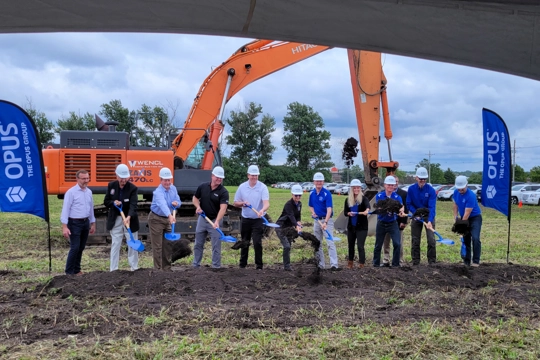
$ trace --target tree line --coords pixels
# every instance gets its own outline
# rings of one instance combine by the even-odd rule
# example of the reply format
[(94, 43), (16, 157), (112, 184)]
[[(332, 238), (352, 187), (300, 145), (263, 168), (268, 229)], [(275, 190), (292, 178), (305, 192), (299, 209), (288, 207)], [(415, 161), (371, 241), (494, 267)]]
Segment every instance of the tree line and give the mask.
[[(283, 137), (280, 145), (287, 150), (287, 159), (284, 165), (269, 165), (277, 146), (273, 145), (271, 137), (276, 130), (276, 119), (269, 114), (263, 114), (263, 107), (251, 101), (244, 110), (230, 111), (229, 117), (223, 122), (230, 126), (230, 133), (218, 147), (222, 149), (226, 146), (231, 148), (230, 156), (223, 156), (223, 166), (227, 175), (225, 181), (225, 185), (236, 185), (245, 181), (248, 165), (257, 164), (261, 170), (260, 180), (267, 183), (274, 183), (282, 181), (311, 181), (314, 172), (321, 171), (329, 181), (332, 177), (327, 169), (332, 166), (331, 157), (327, 150), (330, 149), (330, 133), (324, 129), (325, 125), (322, 117), (310, 106), (294, 102), (288, 105), (287, 113), (283, 119)], [(100, 106), (99, 115), (106, 121), (118, 121), (117, 130), (130, 133), (130, 145), (135, 146), (162, 147), (168, 146), (167, 135), (175, 130), (173, 119), (175, 119), (177, 106), (168, 103), (167, 109), (161, 106), (152, 107), (144, 104), (137, 110), (130, 110), (122, 105), (121, 100), (113, 100)], [(36, 109), (30, 100), (24, 108), (34, 120), (38, 129), (42, 146), (52, 142), (62, 130), (96, 131), (94, 115), (87, 113), (82, 114), (71, 111), (68, 116), (62, 116), (55, 124), (47, 118), (45, 113)]]
[[(248, 166), (252, 164), (258, 164), (261, 170), (260, 180), (269, 184), (285, 181), (311, 181), (314, 173), (318, 171), (323, 173), (327, 181), (331, 181), (331, 175), (328, 169), (333, 165), (329, 152), (331, 134), (326, 130), (323, 118), (310, 106), (296, 102), (289, 104), (283, 121), (283, 136), (280, 144), (287, 152), (286, 164), (280, 165), (270, 165), (276, 148), (271, 141), (272, 134), (276, 131), (276, 119), (269, 114), (263, 114), (263, 107), (251, 101), (245, 108), (231, 111), (224, 123), (230, 127), (230, 133), (219, 146), (222, 150), (225, 146), (231, 148), (230, 156), (223, 156), (223, 166), (226, 172), (225, 185), (237, 185), (245, 180)], [(130, 110), (118, 99), (101, 105), (99, 113), (105, 121), (118, 121), (117, 131), (123, 131), (130, 134), (130, 146), (168, 147), (168, 133), (175, 132), (175, 122), (178, 105), (170, 102), (165, 106), (150, 106), (143, 103), (139, 109)], [(72, 111), (66, 116), (62, 116), (55, 124), (41, 111), (35, 108), (31, 100), (23, 107), (33, 119), (39, 132), (42, 146), (52, 142), (62, 130), (96, 131), (94, 115), (87, 112), (83, 114)], [(431, 163), (425, 157), (415, 166), (428, 168), (431, 184), (451, 184), (455, 182), (456, 173), (449, 168), (443, 170), (440, 163)], [(540, 166), (535, 166), (527, 173), (520, 165), (515, 165), (514, 180), (540, 182)], [(343, 181), (349, 181), (355, 178), (364, 180), (364, 170), (357, 165), (340, 169), (340, 174)], [(396, 173), (402, 183), (414, 183), (414, 177), (398, 169)], [(470, 183), (482, 183), (482, 172), (466, 172)], [(384, 169), (380, 169), (379, 177), (385, 177)]]

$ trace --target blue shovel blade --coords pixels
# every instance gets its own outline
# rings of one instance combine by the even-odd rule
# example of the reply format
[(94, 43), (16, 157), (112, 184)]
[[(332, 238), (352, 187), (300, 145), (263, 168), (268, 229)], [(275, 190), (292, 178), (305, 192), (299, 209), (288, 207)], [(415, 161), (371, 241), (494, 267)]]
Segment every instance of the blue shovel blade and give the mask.
[(224, 235), (224, 234), (220, 229), (216, 229), (220, 234), (220, 240), (225, 241), (223, 242), (228, 242), (232, 243), (236, 242), (236, 238), (232, 237), (233, 236), (228, 236)]
[(444, 238), (437, 232), (435, 230), (434, 233), (438, 238), (437, 242), (439, 242), (446, 245), (454, 245), (454, 241), (450, 239)]
[(326, 239), (332, 241), (339, 241), (342, 239), (338, 237), (333, 237), (328, 230), (325, 230), (326, 235)]
[(128, 240), (127, 245), (136, 251), (140, 252), (144, 251), (145, 248), (143, 243), (139, 240), (135, 240), (133, 235), (130, 229), (129, 228), (127, 229), (130, 235), (130, 240)]
[(169, 233), (165, 233), (164, 238), (170, 241), (176, 241), (180, 239), (181, 238), (181, 234), (177, 233), (174, 233), (174, 229), (175, 225), (173, 222), (171, 232)]
[(280, 228), (280, 225), (274, 223), (270, 223), (265, 217), (262, 217), (264, 224), (265, 225), (269, 227)]

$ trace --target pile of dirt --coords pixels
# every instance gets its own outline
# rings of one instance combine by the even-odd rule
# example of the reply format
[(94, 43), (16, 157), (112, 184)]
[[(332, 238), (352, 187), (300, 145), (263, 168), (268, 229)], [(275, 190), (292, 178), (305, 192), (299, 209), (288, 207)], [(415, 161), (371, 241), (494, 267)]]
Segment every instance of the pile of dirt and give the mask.
[(448, 321), (459, 321), (482, 317), (500, 318), (525, 316), (537, 319), (540, 308), (530, 305), (540, 303), (540, 270), (534, 267), (500, 264), (483, 264), (478, 268), (469, 268), (459, 264), (424, 265), (407, 268), (367, 268), (334, 272), (328, 270), (321, 272), (317, 282), (312, 281), (313, 264), (296, 263), (292, 272), (284, 272), (279, 265), (266, 266), (264, 270), (256, 270), (250, 266), (245, 269), (230, 267), (217, 270), (206, 267), (196, 269), (185, 266), (173, 266), (173, 272), (166, 272), (142, 269), (136, 271), (94, 272), (78, 276), (56, 276), (47, 285), (30, 289), (27, 284), (11, 281), (25, 275), (4, 271), (0, 273), (0, 281), (10, 280), (13, 287), (8, 290), (0, 289), (0, 323), (14, 325), (4, 328), (6, 344), (30, 343), (43, 339), (54, 339), (74, 333), (80, 338), (98, 336), (103, 339), (129, 336), (147, 341), (173, 331), (178, 334), (195, 334), (202, 328), (257, 328), (271, 326), (285, 328), (338, 324), (349, 326), (364, 322), (390, 323), (418, 321), (424, 319), (444, 319)]

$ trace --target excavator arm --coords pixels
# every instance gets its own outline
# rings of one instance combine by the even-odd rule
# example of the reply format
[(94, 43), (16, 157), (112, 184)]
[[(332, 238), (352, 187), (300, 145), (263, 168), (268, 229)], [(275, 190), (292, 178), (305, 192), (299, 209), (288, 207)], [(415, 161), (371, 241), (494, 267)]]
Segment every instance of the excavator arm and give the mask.
[(315, 55), (330, 49), (330, 47), (298, 43), (266, 40), (255, 40), (238, 49), (230, 58), (214, 69), (201, 86), (182, 129), (172, 143), (172, 148), (175, 157), (174, 161), (175, 169), (182, 168), (185, 160), (210, 127), (210, 145), (203, 159), (201, 169), (210, 170), (214, 159), (213, 148), (217, 144), (223, 129), (222, 121), (225, 104), (237, 93), (247, 85), (272, 73)]
[[(386, 90), (387, 81), (382, 69), (380, 53), (356, 50), (348, 50), (349, 68), (358, 128), (365, 175), (365, 182), (372, 191), (376, 191), (381, 183), (377, 170), (382, 167), (386, 169), (387, 174), (393, 174), (400, 164), (392, 159), (391, 142), (392, 136)], [(379, 160), (380, 126), (381, 112), (383, 119), (385, 131), (384, 135), (387, 141), (389, 156), (389, 161), (383, 162)]]

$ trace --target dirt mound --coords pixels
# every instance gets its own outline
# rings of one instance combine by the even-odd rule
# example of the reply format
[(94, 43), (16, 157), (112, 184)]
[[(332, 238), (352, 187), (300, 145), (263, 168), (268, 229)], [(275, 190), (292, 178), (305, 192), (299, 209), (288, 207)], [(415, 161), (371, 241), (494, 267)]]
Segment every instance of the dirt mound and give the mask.
[[(269, 326), (287, 328), (333, 324), (354, 325), (364, 321), (383, 323), (407, 322), (435, 318), (458, 321), (486, 316), (497, 318), (526, 315), (537, 318), (539, 309), (529, 304), (540, 302), (540, 272), (538, 268), (500, 264), (484, 264), (474, 269), (455, 264), (440, 264), (433, 266), (417, 266), (410, 268), (368, 268), (335, 272), (326, 269), (314, 281), (312, 264), (295, 264), (292, 272), (284, 272), (279, 265), (272, 265), (263, 270), (230, 268), (216, 270), (206, 267), (198, 269), (174, 265), (172, 273), (143, 269), (133, 272), (125, 271), (88, 273), (81, 276), (56, 276), (47, 285), (30, 289), (21, 287), (18, 291), (0, 291), (0, 321), (10, 321), (15, 324), (29, 324), (23, 329), (19, 326), (5, 328), (8, 342), (29, 342), (71, 334), (81, 337), (119, 338), (127, 335), (146, 341), (171, 332), (178, 334), (197, 333), (198, 329), (227, 327), (244, 328), (259, 328)], [(9, 272), (3, 271), (0, 276), (14, 276)]]

